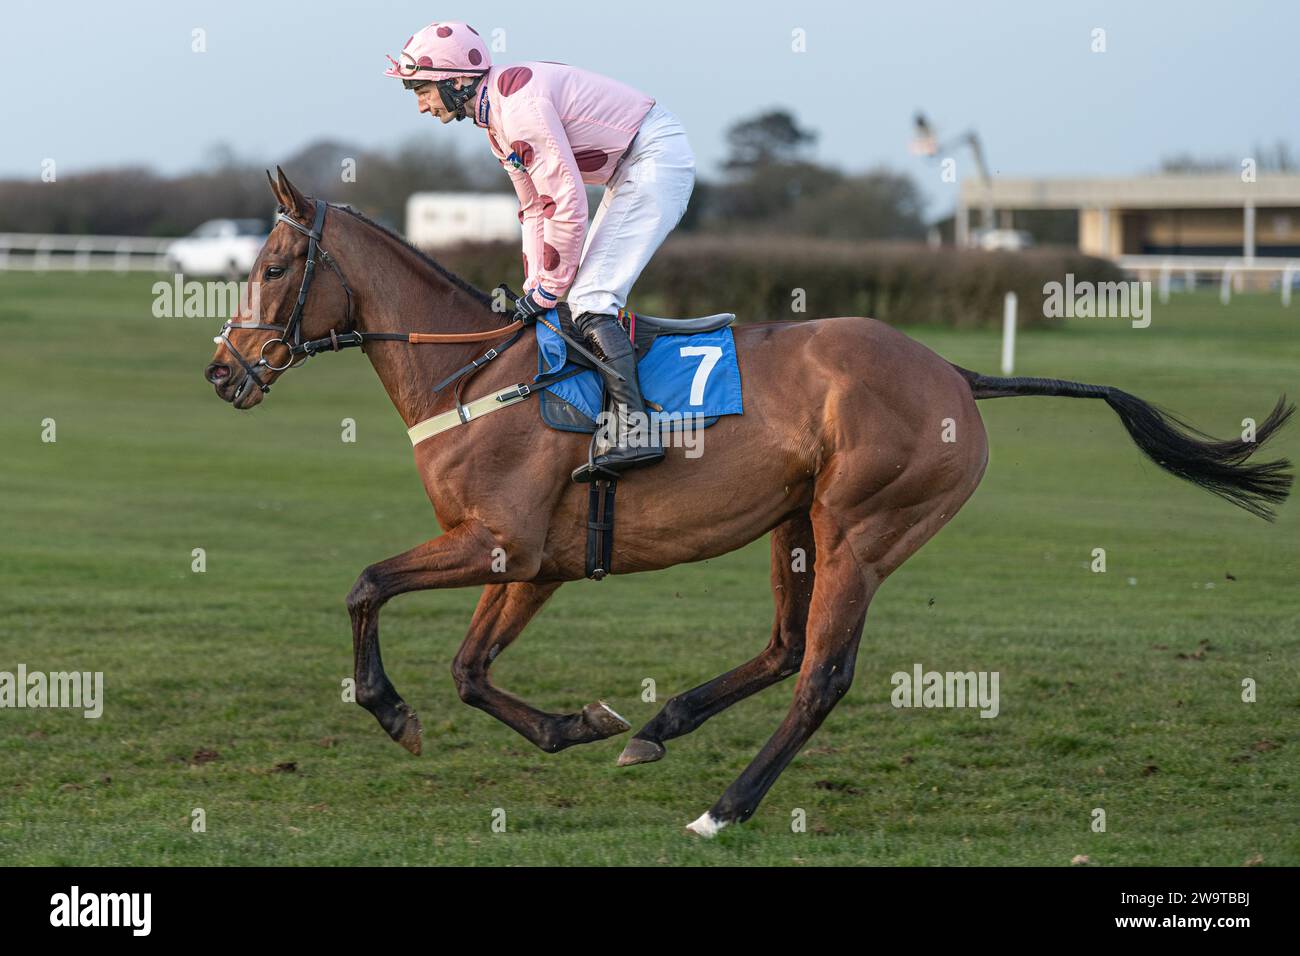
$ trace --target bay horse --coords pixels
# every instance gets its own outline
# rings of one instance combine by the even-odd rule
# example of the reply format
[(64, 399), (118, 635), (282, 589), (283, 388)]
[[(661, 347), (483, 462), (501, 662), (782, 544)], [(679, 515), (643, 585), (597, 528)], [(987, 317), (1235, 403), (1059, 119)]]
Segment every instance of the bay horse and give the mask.
[[(982, 478), (989, 455), (977, 399), (1032, 395), (1101, 399), (1116, 412), (1137, 446), (1160, 467), (1264, 518), (1290, 491), (1289, 461), (1247, 462), (1295, 411), (1281, 398), (1252, 441), (1216, 440), (1118, 388), (1047, 379), (989, 377), (954, 366), (906, 335), (873, 319), (842, 317), (739, 325), (733, 333), (746, 397), (744, 415), (721, 417), (707, 433), (707, 454), (695, 461), (672, 448), (662, 465), (624, 475), (613, 570), (630, 574), (723, 555), (769, 533), (775, 616), (768, 645), (746, 663), (673, 697), (632, 737), (617, 762), (623, 767), (663, 758), (665, 742), (689, 733), (726, 707), (798, 673), (789, 713), (751, 763), (689, 830), (705, 837), (751, 816), (770, 787), (848, 690), (869, 604), (883, 581), (957, 513)], [(568, 476), (587, 454), (588, 436), (543, 428), (534, 409), (522, 406), (456, 427), (415, 444), (414, 457), (443, 534), (362, 571), (346, 599), (353, 629), (356, 699), (412, 755), (421, 752), (421, 724), (383, 671), (378, 638), (379, 611), (393, 596), (426, 588), (484, 588), (451, 670), (461, 699), (499, 719), (547, 753), (628, 731), (631, 726), (601, 701), (572, 713), (545, 713), (492, 684), (488, 669), (562, 583), (584, 578), (586, 491)], [(277, 221), (252, 269), (262, 315), (243, 307), (223, 329), (204, 377), (238, 410), (258, 405), (286, 368), (323, 349), (361, 346), (408, 428), (457, 407), (451, 390), (432, 386), (481, 359), (485, 345), (512, 331), (491, 299), (356, 211), (305, 197), (280, 170), (271, 185), (279, 206)], [(471, 392), (480, 394), (533, 380), (535, 350), (520, 347), (476, 368)]]

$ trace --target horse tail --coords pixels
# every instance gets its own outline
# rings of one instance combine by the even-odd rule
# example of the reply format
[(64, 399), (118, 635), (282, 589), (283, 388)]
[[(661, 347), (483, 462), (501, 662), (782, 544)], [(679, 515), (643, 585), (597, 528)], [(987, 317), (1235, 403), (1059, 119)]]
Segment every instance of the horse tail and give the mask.
[(1263, 463), (1251, 463), (1247, 460), (1285, 424), (1296, 409), (1283, 395), (1265, 421), (1256, 430), (1254, 441), (1216, 439), (1169, 413), (1118, 388), (1043, 378), (987, 376), (953, 365), (966, 380), (975, 399), (1036, 395), (1102, 399), (1116, 412), (1133, 441), (1159, 467), (1266, 520), (1275, 520), (1273, 506), (1287, 499), (1292, 484), (1291, 461), (1284, 459)]

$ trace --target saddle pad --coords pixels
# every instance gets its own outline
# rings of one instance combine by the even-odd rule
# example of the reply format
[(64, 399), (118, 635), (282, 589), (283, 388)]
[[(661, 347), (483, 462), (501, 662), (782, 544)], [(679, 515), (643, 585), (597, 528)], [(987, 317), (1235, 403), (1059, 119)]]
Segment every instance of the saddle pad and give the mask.
[[(720, 416), (743, 413), (742, 389), (731, 327), (690, 335), (660, 334), (637, 364), (643, 398), (661, 407), (663, 412), (651, 410), (651, 427), (675, 429), (685, 417), (702, 416), (705, 428)], [(544, 325), (537, 323), (538, 374), (534, 381), (541, 394), (540, 410), (545, 423), (556, 429), (591, 432), (603, 404), (603, 382), (595, 370), (584, 370), (571, 375), (578, 367), (568, 361), (566, 342)], [(558, 322), (554, 310), (547, 317), (553, 324)]]

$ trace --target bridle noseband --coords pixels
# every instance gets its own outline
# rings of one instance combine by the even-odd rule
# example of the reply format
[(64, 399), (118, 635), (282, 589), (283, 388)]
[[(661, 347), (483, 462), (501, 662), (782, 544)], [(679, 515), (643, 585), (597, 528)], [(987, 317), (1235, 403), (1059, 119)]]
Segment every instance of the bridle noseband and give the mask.
[[(308, 237), (309, 241), (303, 278), (292, 314), (284, 326), (253, 322), (241, 323), (231, 320), (224, 323), (214, 342), (223, 343), (244, 369), (248, 376), (265, 394), (271, 387), (258, 376), (257, 369), (279, 372), (298, 365), (307, 358), (329, 345), (336, 350), (347, 345), (363, 345), (364, 336), (351, 328), (353, 321), (353, 293), (337, 263), (320, 244), (329, 203), (316, 199), (314, 223), (310, 229), (282, 212), (277, 212), (276, 219)], [(347, 299), (345, 330), (341, 335), (332, 329), (328, 338), (306, 342), (302, 340), (302, 317), (318, 259), (330, 267), (339, 279)], [(244, 329), (274, 331), (280, 334), (262, 345), (256, 362), (250, 363), (237, 349), (227, 333), (232, 329)], [(279, 344), (288, 349), (288, 359), (283, 366), (274, 366), (264, 357), (267, 347)]]

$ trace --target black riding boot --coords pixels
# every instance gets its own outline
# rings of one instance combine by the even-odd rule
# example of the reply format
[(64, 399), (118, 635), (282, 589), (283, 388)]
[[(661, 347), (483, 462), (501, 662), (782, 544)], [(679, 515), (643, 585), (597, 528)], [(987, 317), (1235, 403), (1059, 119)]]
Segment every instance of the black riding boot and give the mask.
[(576, 317), (575, 324), (592, 346), (596, 355), (625, 379), (621, 382), (602, 373), (616, 423), (609, 450), (594, 459), (595, 468), (617, 473), (657, 463), (663, 459), (664, 452), (658, 441), (657, 430), (649, 427), (649, 419), (640, 390), (636, 362), (635, 349), (614, 315), (586, 312)]

